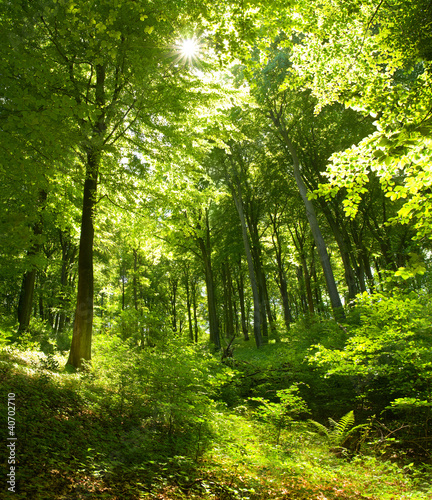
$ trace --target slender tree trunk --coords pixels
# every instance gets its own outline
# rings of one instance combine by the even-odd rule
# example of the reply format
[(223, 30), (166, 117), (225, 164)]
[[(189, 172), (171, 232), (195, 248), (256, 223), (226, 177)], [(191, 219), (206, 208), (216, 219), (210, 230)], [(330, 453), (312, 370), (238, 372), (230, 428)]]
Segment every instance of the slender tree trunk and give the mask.
[[(17, 313), (19, 325), (18, 330), (18, 335), (28, 330), (32, 313), (36, 273), (37, 270), (35, 264), (32, 264), (32, 268), (24, 274), (20, 293)], [(36, 241), (28, 252), (27, 257), (31, 260), (38, 255), (41, 247), (41, 244), (37, 240), (43, 232), (43, 224), (40, 216), (33, 226), (33, 233), (36, 238)], [(44, 210), (47, 197), (47, 192), (42, 189), (39, 193), (39, 198), (38, 202), (41, 210)]]
[(267, 283), (267, 279), (264, 273), (262, 273), (263, 283), (263, 287), (264, 301), (272, 338), (274, 338), (279, 343), (280, 339), (277, 329), (275, 319), (275, 315), (272, 310), (269, 296), (268, 291)]
[(258, 285), (254, 267), (253, 261), (246, 224), (241, 195), (241, 189), (239, 181), (238, 184), (238, 193), (235, 193), (234, 189), (232, 189), (232, 194), (239, 216), (241, 224), (243, 241), (246, 255), (253, 298), (254, 308), (254, 335), (257, 348), (260, 348), (263, 344), (263, 340), (261, 334), (261, 316), (259, 294)]
[(194, 329), (195, 343), (198, 343), (198, 335), (199, 329), (198, 329), (197, 308), (197, 288), (195, 279), (192, 279), (191, 286), (192, 301), (193, 309)]
[(233, 311), (232, 288), (232, 283), (231, 272), (230, 267), (228, 262), (223, 264), (222, 273), (224, 289), (225, 315), (225, 334), (227, 338), (231, 339), (234, 334), (234, 316)]
[(305, 288), (306, 290), (306, 294), (309, 314), (313, 315), (315, 312), (312, 290), (311, 285), (311, 277), (308, 269), (306, 260), (303, 248), (300, 256), (303, 272)]
[(36, 275), (36, 269), (32, 269), (24, 274), (21, 288), (18, 306), (18, 319), (19, 323), (18, 334), (27, 331), (29, 327), (32, 312), (34, 291)]
[(177, 331), (177, 294), (178, 282), (176, 278), (172, 278), (174, 279), (170, 279), (171, 292), (170, 301), (171, 305), (172, 325), (172, 329), (175, 334)]
[(247, 222), (248, 232), (250, 236), (251, 246), (251, 251), (253, 260), (256, 279), (258, 287), (258, 292), (260, 308), (261, 326), (262, 337), (263, 343), (268, 343), (269, 335), (269, 322), (271, 331), (272, 329), (272, 317), (266, 302), (266, 289), (265, 274), (263, 270), (261, 246), (258, 228), (258, 217), (251, 206), (251, 209), (245, 217)]
[(227, 281), (227, 290), (228, 312), (228, 327), (229, 339), (233, 336), (235, 332), (234, 321), (234, 309), (232, 293), (233, 286), (232, 282), (232, 278), (231, 269), (228, 261), (226, 265)]
[(300, 307), (301, 311), (305, 314), (307, 314), (308, 310), (308, 300), (305, 291), (306, 290), (305, 281), (303, 275), (303, 268), (301, 265), (296, 267), (296, 274), (299, 285), (299, 293)]
[(276, 256), (277, 272), (277, 284), (281, 294), (284, 318), (284, 321), (287, 329), (289, 329), (290, 325), (293, 321), (292, 314), (290, 308), (288, 294), (288, 290), (284, 266), (282, 256), (282, 246), (277, 226), (277, 222), (275, 217), (270, 214), (271, 222), (272, 220), (273, 229), (272, 240), (275, 251)]
[(217, 315), (215, 297), (215, 290), (214, 283), (213, 274), (210, 257), (206, 255), (204, 259), (205, 274), (206, 282), (207, 300), (209, 320), (210, 338), (211, 342), (219, 349), (220, 345), (219, 329)]
[(191, 298), (189, 280), (189, 273), (186, 273), (185, 278), (186, 301), (187, 305), (188, 325), (189, 327), (189, 339), (192, 344), (194, 341), (194, 336), (192, 319), (191, 304)]
[(249, 336), (247, 320), (246, 313), (245, 305), (244, 288), (244, 281), (243, 274), (241, 270), (241, 261), (239, 267), (239, 278), (237, 282), (238, 291), (240, 307), (241, 321), (241, 327), (245, 342), (249, 340)]
[(271, 117), (278, 128), (281, 136), (291, 156), (292, 160), (294, 176), (302, 199), (306, 209), (307, 216), (311, 230), (320, 258), (334, 315), (336, 319), (344, 319), (345, 316), (342, 304), (334, 277), (326, 245), (319, 226), (316, 214), (312, 201), (308, 199), (306, 186), (302, 178), (300, 168), (300, 163), (295, 146), (289, 137), (287, 132), (281, 125), (278, 119), (272, 113)]
[(221, 346), (220, 344), (219, 327), (216, 306), (216, 298), (211, 257), (210, 232), (208, 218), (208, 212), (206, 212), (205, 231), (205, 240), (201, 237), (197, 237), (198, 244), (201, 251), (204, 267), (206, 283), (207, 298), (209, 322), (210, 340), (218, 350)]
[(134, 263), (133, 284), (133, 293), (134, 307), (135, 311), (138, 311), (138, 294), (137, 283), (138, 263), (138, 254), (137, 249), (134, 248), (133, 251)]
[(355, 259), (349, 235), (347, 231), (343, 229), (343, 225), (335, 219), (325, 201), (321, 201), (321, 208), (331, 228), (337, 244), (338, 246), (344, 268), (345, 279), (348, 289), (348, 299), (354, 300), (359, 291), (354, 270), (352, 263)]
[(56, 332), (59, 333), (63, 332), (66, 322), (67, 317), (66, 312), (69, 302), (66, 293), (68, 282), (70, 279), (69, 267), (75, 260), (77, 252), (76, 246), (72, 243), (71, 239), (60, 230), (59, 233), (59, 237), (62, 250), (62, 263), (60, 280), (61, 288), (61, 293), (60, 302), (61, 306), (58, 319)]

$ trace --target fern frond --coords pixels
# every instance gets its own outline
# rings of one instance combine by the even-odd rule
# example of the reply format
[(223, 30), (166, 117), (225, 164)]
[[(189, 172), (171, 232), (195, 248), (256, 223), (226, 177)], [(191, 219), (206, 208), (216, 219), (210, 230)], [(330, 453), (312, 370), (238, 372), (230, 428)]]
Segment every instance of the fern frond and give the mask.
[(343, 436), (348, 432), (350, 427), (354, 424), (355, 416), (354, 418), (354, 413), (355, 412), (351, 411), (344, 416), (340, 419), (335, 428), (335, 433), (339, 436)]
[(310, 419), (309, 418), (308, 423), (313, 425), (316, 428), (319, 433), (323, 434), (327, 437), (329, 437), (329, 431), (327, 427), (316, 421)]

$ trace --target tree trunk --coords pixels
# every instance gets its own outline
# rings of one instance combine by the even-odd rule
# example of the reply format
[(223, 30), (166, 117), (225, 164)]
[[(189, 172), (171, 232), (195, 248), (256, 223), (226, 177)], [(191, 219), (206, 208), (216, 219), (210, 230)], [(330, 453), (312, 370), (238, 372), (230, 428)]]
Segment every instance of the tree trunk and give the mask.
[(103, 142), (103, 136), (106, 130), (105, 113), (105, 80), (106, 74), (104, 65), (97, 64), (96, 68), (95, 103), (99, 111), (99, 115), (92, 130), (92, 137), (87, 138), (94, 144), (84, 146), (87, 153), (86, 175), (84, 184), (82, 217), (78, 264), (78, 281), (77, 302), (71, 348), (67, 364), (77, 368), (81, 368), (82, 360), (91, 361), (91, 349), (93, 318), (93, 295), (94, 281), (93, 270), (94, 214), (96, 202), (97, 187), (101, 157), (101, 150)]
[(176, 278), (169, 279), (170, 285), (170, 289), (171, 287), (170, 294), (171, 313), (172, 317), (172, 329), (175, 334), (177, 331), (177, 294), (178, 282)]
[(133, 293), (134, 307), (135, 311), (138, 311), (138, 289), (137, 284), (138, 264), (138, 251), (134, 247), (133, 252), (134, 263), (133, 282)]
[(241, 187), (239, 181), (237, 187), (239, 193), (235, 193), (234, 189), (232, 189), (232, 195), (237, 209), (241, 224), (242, 231), (242, 235), (249, 272), (249, 276), (252, 290), (254, 309), (254, 335), (257, 348), (260, 348), (263, 344), (263, 340), (261, 334), (261, 316), (259, 294), (258, 285), (254, 268), (253, 260), (247, 230), (241, 195)]
[(66, 235), (60, 230), (59, 233), (59, 237), (62, 250), (62, 263), (60, 281), (61, 286), (60, 309), (57, 325), (56, 332), (61, 333), (65, 328), (67, 316), (66, 312), (69, 304), (69, 300), (66, 295), (68, 282), (71, 278), (69, 270), (70, 267), (75, 260), (77, 252), (77, 247), (72, 242), (71, 238)]
[(189, 339), (192, 344), (194, 341), (194, 336), (192, 318), (191, 305), (191, 301), (189, 279), (189, 273), (187, 272), (185, 276), (185, 287), (186, 293), (187, 313), (188, 317), (189, 335)]
[(288, 291), (284, 266), (282, 255), (282, 244), (278, 229), (277, 218), (270, 213), (270, 217), (273, 228), (272, 240), (275, 251), (277, 268), (277, 279), (276, 279), (281, 296), (285, 324), (287, 329), (289, 329), (293, 319), (289, 304)]
[(213, 274), (211, 259), (210, 232), (208, 218), (208, 212), (206, 212), (205, 240), (201, 237), (197, 238), (198, 243), (201, 253), (204, 265), (206, 284), (207, 298), (209, 322), (210, 337), (210, 341), (214, 344), (217, 349), (220, 349), (219, 327), (218, 323), (216, 307), (216, 298)]
[[(28, 330), (30, 322), (32, 311), (36, 274), (36, 267), (34, 263), (32, 263), (32, 268), (24, 274), (20, 294), (17, 313), (19, 325), (18, 330), (18, 335)], [(42, 234), (43, 228), (43, 224), (40, 215), (33, 227), (33, 233), (36, 239), (36, 241), (28, 252), (27, 257), (31, 260), (39, 253), (41, 246), (40, 242), (37, 239)], [(47, 197), (47, 192), (42, 189), (39, 193), (39, 198), (38, 203), (40, 206), (41, 210), (44, 210)]]
[(304, 252), (303, 248), (300, 256), (301, 260), (301, 266), (303, 270), (304, 281), (306, 292), (307, 301), (309, 314), (314, 316), (315, 311), (312, 292), (311, 283), (311, 277), (307, 265), (307, 263)]
[(294, 176), (302, 199), (306, 209), (306, 213), (314, 240), (317, 248), (324, 274), (332, 308), (336, 319), (340, 320), (345, 318), (345, 316), (342, 304), (334, 277), (326, 245), (319, 226), (315, 210), (312, 201), (308, 199), (306, 186), (302, 178), (300, 168), (300, 164), (296, 149), (288, 135), (287, 131), (281, 127), (279, 120), (272, 114), (272, 118), (279, 130), (281, 136), (291, 156), (292, 160)]
[(322, 200), (320, 204), (323, 212), (331, 228), (337, 244), (344, 268), (345, 279), (348, 289), (348, 300), (354, 300), (359, 291), (354, 270), (355, 264), (353, 267), (352, 262), (355, 262), (355, 258), (349, 235), (347, 231), (343, 229), (343, 224), (348, 223), (345, 221), (336, 220), (325, 200)]
[(198, 335), (199, 329), (198, 329), (197, 308), (197, 288), (195, 279), (192, 279), (191, 286), (192, 299), (193, 311), (194, 327), (195, 343), (198, 343)]
[(234, 316), (233, 311), (232, 288), (232, 280), (230, 266), (228, 261), (222, 265), (222, 276), (224, 292), (224, 298), (225, 334), (227, 338), (231, 339), (234, 334)]
[(97, 182), (99, 162), (99, 157), (97, 153), (89, 152), (88, 155), (86, 177), (84, 185), (83, 208), (82, 214), (81, 229), (78, 264), (78, 283), (77, 300), (71, 348), (67, 364), (71, 365), (76, 368), (81, 368), (82, 364), (82, 360), (91, 361), (91, 348), (93, 313), (93, 252), (94, 230), (93, 223), (97, 189)]
[(243, 274), (241, 270), (241, 260), (239, 266), (239, 279), (237, 280), (237, 284), (239, 299), (240, 306), (241, 322), (241, 327), (245, 342), (249, 340), (248, 326), (247, 322), (245, 305), (244, 290), (244, 281)]
[(21, 288), (18, 306), (18, 322), (19, 320), (18, 334), (27, 331), (29, 327), (33, 304), (34, 288), (36, 276), (36, 269), (32, 269), (24, 274)]

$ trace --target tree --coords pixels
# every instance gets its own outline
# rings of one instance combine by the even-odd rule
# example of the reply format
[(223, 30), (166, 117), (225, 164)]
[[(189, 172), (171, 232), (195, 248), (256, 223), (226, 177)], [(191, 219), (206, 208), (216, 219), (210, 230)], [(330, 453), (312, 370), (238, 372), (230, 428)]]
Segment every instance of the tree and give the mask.
[[(300, 157), (298, 152), (307, 139), (298, 132), (298, 123), (307, 117), (307, 113), (303, 113), (301, 83), (298, 79), (292, 77), (288, 55), (283, 51), (277, 52), (278, 39), (270, 49), (271, 58), (267, 67), (256, 66), (257, 53), (253, 54), (249, 63), (250, 70), (246, 67), (256, 100), (260, 104), (262, 113), (272, 126), (272, 132), (276, 134), (281, 143), (290, 165), (301, 197), (305, 207), (306, 213), (314, 240), (317, 247), (327, 286), (330, 301), (336, 317), (344, 318), (343, 308), (324, 239), (321, 231), (313, 202), (308, 195), (308, 191), (304, 180)], [(281, 87), (286, 75), (293, 79)]]
[[(74, 132), (73, 145), (83, 178), (81, 230), (78, 263), (78, 287), (73, 339), (68, 364), (80, 368), (82, 359), (89, 360), (91, 356), (91, 345), (93, 310), (93, 267), (94, 221), (99, 184), (103, 185), (110, 169), (116, 166), (120, 153), (119, 146), (129, 141), (151, 150), (152, 135), (158, 139), (169, 134), (171, 143), (175, 140), (170, 126), (178, 121), (188, 105), (192, 105), (198, 93), (193, 90), (193, 80), (185, 67), (175, 61), (176, 55), (171, 48), (187, 23), (196, 22), (204, 11), (203, 6), (197, 6), (192, 2), (179, 5), (175, 2), (165, 2), (163, 6), (156, 7), (151, 4), (138, 4), (131, 0), (120, 0), (114, 9), (110, 1), (92, 5), (87, 2), (58, 2), (53, 0), (33, 3), (26, 7), (19, 5), (13, 10), (13, 17), (21, 19), (17, 29), (25, 51), (30, 44), (34, 58), (34, 65), (39, 65), (40, 86), (46, 87), (58, 105), (55, 110), (59, 114), (49, 116), (51, 129), (59, 120), (69, 123)], [(31, 43), (26, 39), (32, 37)]]
[(345, 209), (348, 216), (355, 216), (361, 198), (366, 193), (372, 173), (379, 178), (384, 192), (392, 201), (401, 200), (397, 220), (403, 223), (416, 225), (419, 237), (429, 235), (429, 201), (428, 190), (431, 183), (428, 166), (430, 162), (430, 137), (431, 126), (430, 111), (432, 103), (430, 80), (430, 49), (432, 41), (429, 28), (432, 14), (430, 3), (423, 0), (410, 1), (394, 0), (390, 2), (351, 2), (349, 6), (345, 2), (303, 3), (296, 7), (300, 13), (297, 28), (304, 34), (294, 50), (294, 67), (318, 101), (317, 110), (336, 101), (374, 117), (376, 130), (363, 140), (343, 152), (334, 155), (328, 171), (328, 183), (321, 188), (325, 196), (331, 196), (342, 187), (346, 189)]

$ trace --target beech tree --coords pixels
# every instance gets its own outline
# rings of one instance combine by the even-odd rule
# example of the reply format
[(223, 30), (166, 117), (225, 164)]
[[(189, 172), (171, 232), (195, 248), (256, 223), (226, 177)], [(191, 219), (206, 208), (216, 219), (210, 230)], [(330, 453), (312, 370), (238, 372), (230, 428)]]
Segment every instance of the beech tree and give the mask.
[(186, 66), (182, 66), (175, 49), (184, 28), (198, 22), (205, 9), (190, 2), (180, 6), (175, 2), (166, 2), (158, 7), (151, 3), (145, 4), (127, 0), (121, 0), (114, 6), (109, 1), (94, 3), (51, 0), (16, 6), (12, 14), (25, 20), (19, 25), (21, 41), (32, 37), (31, 44), (35, 65), (40, 65), (40, 83), (62, 104), (57, 109), (58, 114), (51, 123), (52, 128), (57, 120), (70, 122), (75, 134), (73, 145), (76, 155), (76, 160), (83, 177), (81, 233), (79, 246), (77, 303), (72, 344), (68, 364), (80, 368), (82, 359), (89, 360), (91, 356), (91, 344), (93, 309), (93, 266), (94, 220), (98, 189), (109, 169), (115, 168), (119, 157), (119, 146), (128, 141), (143, 145), (143, 149), (149, 149), (152, 141), (160, 141), (161, 134), (167, 134), (168, 129), (194, 101), (193, 84)]
[(294, 47), (293, 60), (296, 73), (301, 76), (317, 100), (317, 111), (334, 102), (339, 102), (374, 118), (375, 131), (348, 149), (334, 155), (328, 171), (328, 182), (322, 184), (322, 193), (329, 197), (342, 188), (346, 189), (345, 210), (349, 216), (355, 216), (362, 196), (368, 191), (369, 178), (376, 175), (380, 180), (382, 188), (391, 201), (401, 200), (397, 219), (400, 223), (415, 224), (419, 235), (429, 237), (430, 231), (428, 190), (431, 184), (429, 169), (432, 95), (430, 81), (431, 54), (432, 40), (430, 27), (432, 12), (430, 3), (424, 0), (393, 0), (389, 2), (318, 2), (299, 3), (296, 7), (296, 29), (303, 34), (301, 41)]

